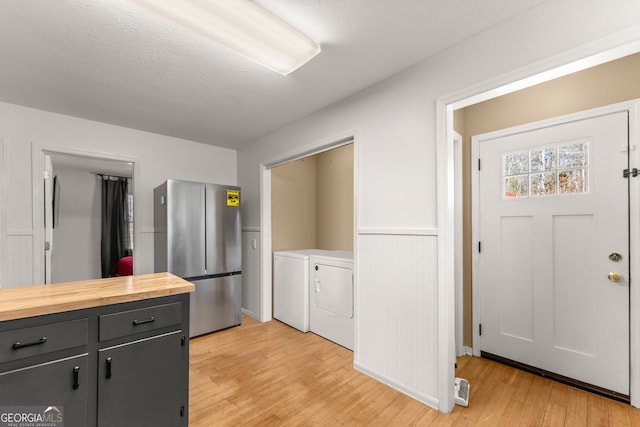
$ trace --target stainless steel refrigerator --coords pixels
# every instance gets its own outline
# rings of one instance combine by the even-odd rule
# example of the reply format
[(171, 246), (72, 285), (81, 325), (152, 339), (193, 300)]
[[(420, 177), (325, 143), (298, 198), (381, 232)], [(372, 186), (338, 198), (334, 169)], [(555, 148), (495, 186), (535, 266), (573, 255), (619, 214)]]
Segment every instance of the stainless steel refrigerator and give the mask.
[(174, 180), (170, 179), (154, 189), (154, 271), (159, 272), (167, 271), (194, 283), (195, 290), (190, 299), (190, 337), (196, 336), (241, 324), (241, 236), (240, 213), (240, 187)]

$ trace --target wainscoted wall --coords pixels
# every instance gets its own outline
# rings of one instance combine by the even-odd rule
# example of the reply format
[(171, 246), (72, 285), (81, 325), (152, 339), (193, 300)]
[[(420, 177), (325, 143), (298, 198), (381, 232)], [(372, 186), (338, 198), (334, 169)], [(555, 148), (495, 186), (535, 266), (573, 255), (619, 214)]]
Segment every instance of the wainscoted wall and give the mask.
[(154, 255), (153, 251), (146, 250), (142, 249), (138, 250), (137, 248), (154, 248), (154, 232), (152, 228), (147, 228), (135, 233), (134, 248), (134, 263), (136, 271), (147, 273), (154, 272)]
[(244, 228), (242, 231), (242, 269), (243, 273), (242, 282), (242, 308), (243, 312), (257, 319), (260, 319), (260, 237), (260, 232), (259, 228)]
[(391, 386), (396, 388), (433, 407), (438, 407), (437, 374), (437, 354), (431, 350), (438, 347), (437, 338), (437, 249), (438, 239), (437, 235), (375, 234), (359, 233), (357, 237), (356, 268), (358, 273), (356, 285), (356, 346), (354, 356), (354, 364), (356, 368)]
[(37, 282), (33, 276), (33, 254), (34, 236), (32, 230), (7, 230), (6, 241), (6, 271), (2, 288), (9, 288), (25, 286), (33, 284)]

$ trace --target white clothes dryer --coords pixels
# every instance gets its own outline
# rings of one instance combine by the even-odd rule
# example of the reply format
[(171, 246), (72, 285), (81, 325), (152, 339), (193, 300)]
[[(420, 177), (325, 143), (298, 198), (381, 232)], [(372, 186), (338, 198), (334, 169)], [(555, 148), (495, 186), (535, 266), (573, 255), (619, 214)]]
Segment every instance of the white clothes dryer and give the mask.
[(315, 251), (309, 255), (310, 279), (309, 327), (310, 331), (351, 350), (354, 348), (354, 290), (353, 267), (353, 252), (347, 251)]

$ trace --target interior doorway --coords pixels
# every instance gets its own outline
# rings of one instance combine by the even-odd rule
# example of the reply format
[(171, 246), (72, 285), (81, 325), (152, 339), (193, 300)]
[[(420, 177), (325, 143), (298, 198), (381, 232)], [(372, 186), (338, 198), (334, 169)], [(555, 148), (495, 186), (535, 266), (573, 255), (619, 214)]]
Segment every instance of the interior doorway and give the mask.
[[(639, 46), (637, 40), (622, 38), (609, 44), (610, 50), (602, 50), (602, 46), (585, 46), (582, 55), (592, 52), (592, 56), (587, 56), (580, 61), (573, 63), (570, 57), (557, 58), (558, 67), (550, 69), (550, 64), (534, 64), (500, 79), (506, 84), (500, 87), (495, 81), (486, 83), (483, 87), (475, 87), (440, 100), (439, 109), (443, 119), (438, 125), (442, 135), (450, 135), (457, 121), (462, 117), (465, 149), (464, 170), (466, 174), (464, 196), (466, 206), (470, 206), (471, 194), (471, 172), (478, 166), (472, 163), (470, 152), (470, 136), (493, 130), (569, 113), (639, 97), (637, 84), (627, 84), (628, 77), (637, 74), (628, 62), (637, 62)], [(472, 339), (477, 333), (475, 315), (469, 309), (476, 301), (470, 285), (472, 251), (476, 250), (477, 241), (471, 238), (471, 218), (470, 209), (464, 208), (464, 232), (465, 236), (464, 263), (465, 286), (464, 347), (466, 353), (472, 352)], [(503, 115), (489, 114), (475, 117), (476, 126), (495, 126), (495, 118), (499, 117), (512, 122), (500, 127), (486, 128), (479, 132), (471, 131), (469, 110), (480, 104), (491, 104), (501, 110)], [(591, 75), (602, 67), (615, 66), (617, 61), (627, 62), (618, 75), (609, 78), (602, 84), (589, 83)], [(508, 97), (521, 99), (527, 91), (538, 92), (542, 88), (548, 88), (550, 93), (532, 99), (524, 100), (520, 107), (504, 100)], [(640, 406), (640, 381), (632, 370), (630, 392), (632, 405)], [(637, 323), (637, 316), (632, 308), (631, 315), (631, 355), (639, 345), (640, 333), (633, 325)], [(583, 105), (573, 110), (566, 110), (574, 103), (592, 102), (588, 88), (599, 88), (595, 93), (607, 98), (599, 103)], [(574, 74), (581, 76), (573, 85), (567, 86), (581, 91), (581, 97), (573, 96), (559, 85), (566, 79), (570, 79)], [(640, 300), (640, 295), (631, 288), (631, 308)], [(523, 116), (535, 110), (542, 115), (522, 122)], [(539, 108), (546, 105), (555, 111), (549, 116), (549, 111)], [(440, 148), (444, 147), (445, 138), (439, 138)], [(632, 243), (637, 241), (638, 236), (632, 232)], [(632, 121), (638, 118), (632, 115)], [(456, 263), (462, 262), (456, 258)]]
[(132, 258), (134, 247), (134, 162), (82, 154), (75, 154), (50, 150), (43, 150), (44, 162), (44, 241), (44, 283), (54, 283), (81, 280), (97, 279), (104, 276), (101, 260), (102, 232), (102, 182), (106, 179), (126, 181), (125, 209), (127, 242), (127, 252)]
[[(262, 234), (260, 256), (261, 271), (260, 278), (260, 308), (259, 319), (264, 322), (272, 319), (273, 307), (273, 286), (272, 263), (274, 246), (273, 245), (273, 231), (272, 170), (276, 167), (348, 145), (353, 146), (353, 179), (352, 183), (353, 189), (353, 196), (351, 203), (355, 210), (357, 194), (357, 138), (351, 133), (343, 137), (316, 144), (311, 148), (307, 147), (294, 153), (290, 153), (264, 161), (261, 165), (260, 211), (261, 219), (261, 230)], [(288, 207), (292, 213), (296, 213), (296, 194), (292, 194), (283, 206)], [(357, 214), (353, 211), (353, 219), (350, 240), (355, 243), (355, 229), (357, 229)], [(353, 247), (354, 253), (357, 248)]]

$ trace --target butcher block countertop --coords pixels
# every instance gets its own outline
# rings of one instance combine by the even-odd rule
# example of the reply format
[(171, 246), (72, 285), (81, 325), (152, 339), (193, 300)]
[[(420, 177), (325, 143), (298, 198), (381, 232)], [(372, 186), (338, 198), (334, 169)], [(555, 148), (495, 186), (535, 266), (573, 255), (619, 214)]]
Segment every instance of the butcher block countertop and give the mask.
[(0, 289), (0, 321), (10, 320), (114, 304), (192, 292), (196, 289), (193, 284), (169, 273), (156, 273), (143, 275), (126, 276), (101, 279), (22, 287), (18, 288)]

